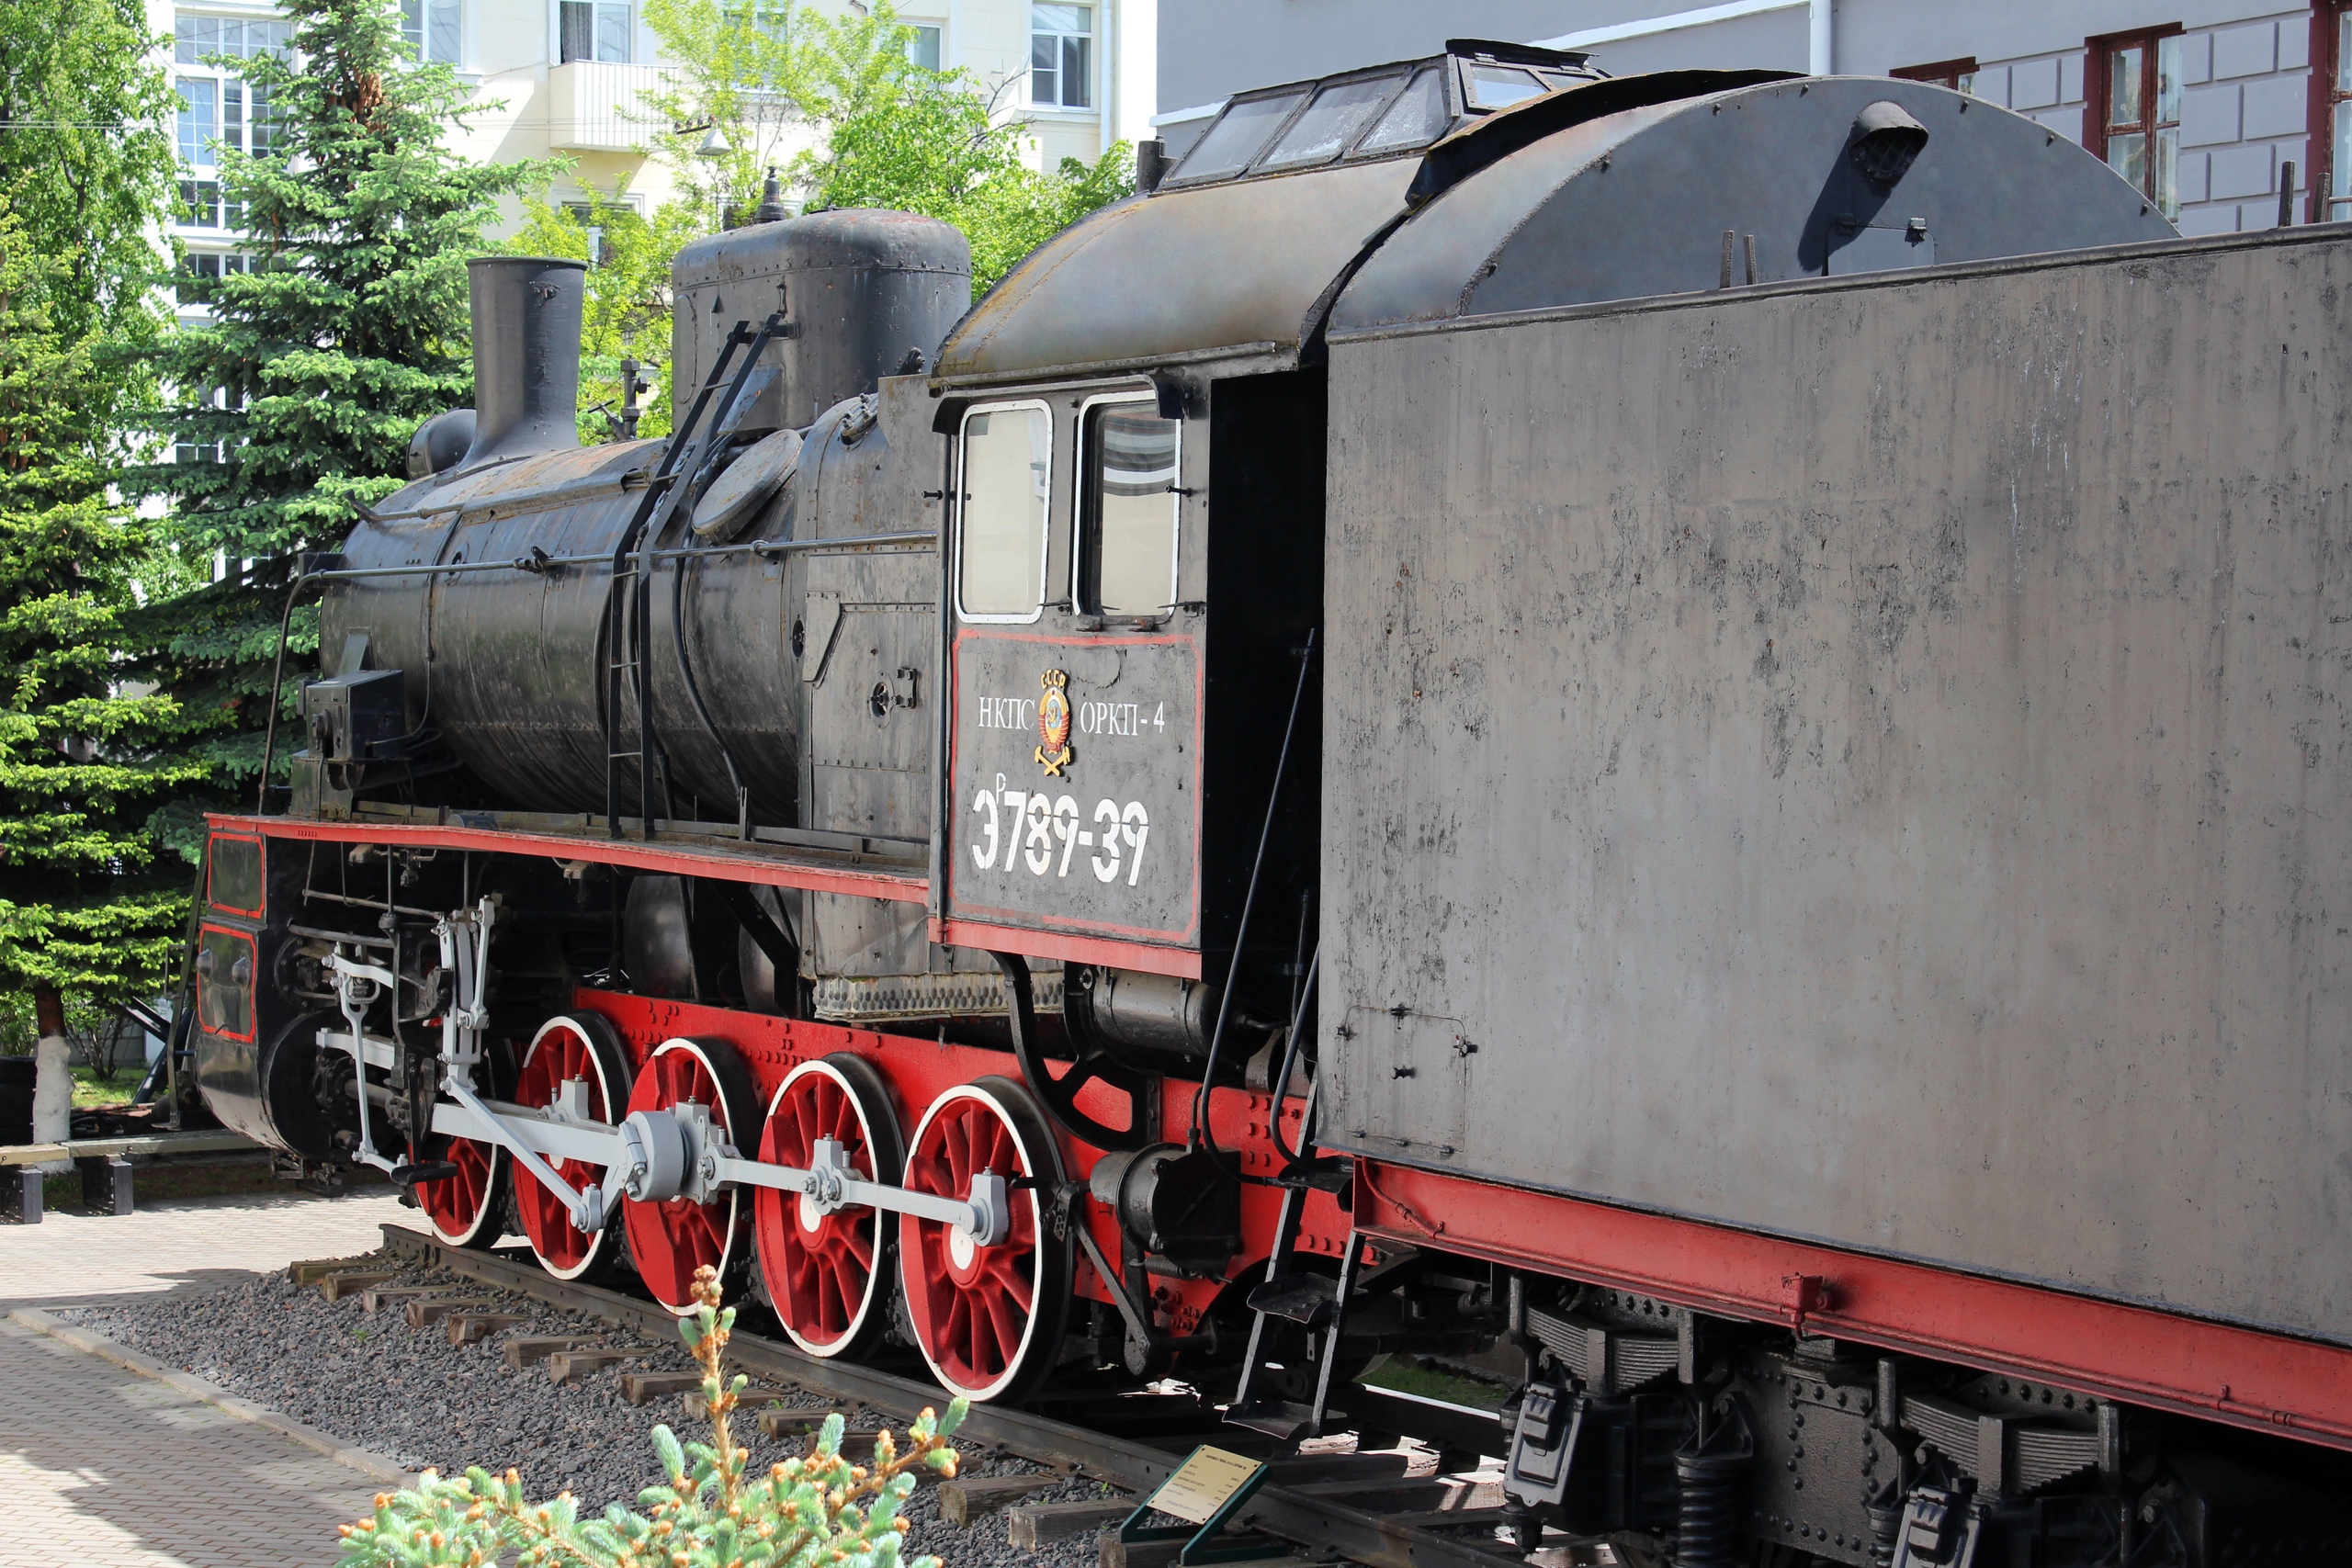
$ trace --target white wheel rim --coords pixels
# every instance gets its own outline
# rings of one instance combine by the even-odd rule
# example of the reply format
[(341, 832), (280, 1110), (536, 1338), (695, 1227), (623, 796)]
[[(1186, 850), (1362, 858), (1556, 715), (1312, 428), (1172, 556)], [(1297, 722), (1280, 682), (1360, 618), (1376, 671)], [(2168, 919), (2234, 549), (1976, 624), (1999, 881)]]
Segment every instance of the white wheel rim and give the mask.
[[(590, 1031), (574, 1015), (558, 1015), (545, 1022), (535, 1034), (523, 1058), (523, 1066), (526, 1070), (546, 1038), (560, 1029), (577, 1034), (587, 1046), (586, 1054), (607, 1118), (614, 1118), (618, 1102)], [(533, 1253), (541, 1269), (552, 1277), (567, 1280), (581, 1278), (609, 1258), (616, 1242), (619, 1215), (615, 1213), (603, 1230), (589, 1237), (590, 1244), (577, 1265), (565, 1268), (555, 1264), (531, 1242)], [(526, 1169), (515, 1173), (514, 1179), (537, 1181)]]
[[(725, 1135), (726, 1142), (732, 1143), (737, 1130), (728, 1123), (723, 1081), (711, 1056), (693, 1038), (674, 1037), (656, 1047), (648, 1064), (678, 1050), (691, 1055), (710, 1080), (712, 1121)], [(732, 1269), (744, 1227), (740, 1189), (729, 1188), (719, 1201), (725, 1204), (724, 1239), (716, 1267), (723, 1281)], [(689, 1316), (695, 1309), (690, 1298), (682, 1306), (662, 1301), (657, 1293), (655, 1301), (678, 1317)], [(625, 1197), (621, 1224), (626, 1224), (625, 1215), (642, 1206)]]
[[(928, 1108), (906, 1145), (910, 1163), (934, 1120), (947, 1108), (964, 1100), (979, 1100), (1003, 1126), (1030, 1172), (1056, 1168), (1056, 1160), (1031, 1145), (1007, 1107), (986, 1090), (973, 1085), (958, 1085), (942, 1093)], [(1020, 1340), (1002, 1374), (982, 1389), (960, 1388), (951, 1381), (920, 1332), (914, 1336), (918, 1348), (938, 1382), (977, 1403), (987, 1403), (1022, 1376), (1029, 1358), (1039, 1320), (1046, 1315), (1044, 1300), (1039, 1295), (1026, 1317)], [(1012, 1201), (1031, 1205), (1032, 1230), (1040, 1257), (1049, 1242), (1045, 1219), (1034, 1188), (1013, 1191)], [(947, 1247), (958, 1268), (967, 1266), (977, 1249), (971, 1241), (951, 1228), (948, 1232)], [(901, 1245), (899, 1261), (902, 1272), (910, 1266), (910, 1251)], [(1037, 1277), (1042, 1290), (1044, 1269), (1040, 1267)]]
[[(847, 1328), (831, 1342), (810, 1339), (776, 1312), (789, 1337), (803, 1351), (824, 1359), (838, 1356), (855, 1341), (866, 1326), (882, 1292), (884, 1229), (883, 1218), (877, 1214), (875, 1243), (876, 1266), (869, 1269), (860, 1303)], [(820, 1058), (802, 1062), (786, 1075), (768, 1103), (761, 1133), (796, 1085), (808, 1076), (821, 1077), (840, 1089), (855, 1115), (867, 1152), (867, 1164), (872, 1164), (877, 1138), (864, 1104), (847, 1076), (830, 1061)], [(819, 1231), (826, 1216), (818, 1212), (808, 1194), (799, 1194), (790, 1207), (790, 1216), (804, 1235)], [(876, 1174), (869, 1169), (863, 1173), (870, 1179)], [(766, 1286), (774, 1293), (772, 1280)]]

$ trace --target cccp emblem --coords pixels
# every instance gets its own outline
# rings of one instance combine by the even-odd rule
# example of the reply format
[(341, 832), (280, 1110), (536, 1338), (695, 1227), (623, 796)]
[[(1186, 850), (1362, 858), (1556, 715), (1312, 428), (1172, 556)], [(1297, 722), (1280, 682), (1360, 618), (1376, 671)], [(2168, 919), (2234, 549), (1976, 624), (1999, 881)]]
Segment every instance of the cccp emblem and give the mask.
[(1062, 770), (1071, 761), (1073, 753), (1069, 743), (1071, 727), (1071, 712), (1066, 694), (1068, 674), (1060, 670), (1047, 670), (1041, 678), (1042, 692), (1037, 709), (1037, 728), (1042, 743), (1034, 755), (1048, 776), (1062, 776)]

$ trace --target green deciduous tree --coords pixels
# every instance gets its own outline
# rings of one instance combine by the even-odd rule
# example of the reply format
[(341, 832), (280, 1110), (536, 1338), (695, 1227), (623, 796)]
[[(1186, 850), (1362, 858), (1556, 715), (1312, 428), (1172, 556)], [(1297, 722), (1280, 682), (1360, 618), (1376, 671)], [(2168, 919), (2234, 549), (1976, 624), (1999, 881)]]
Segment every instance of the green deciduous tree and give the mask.
[[(253, 799), (283, 596), (299, 552), (334, 546), (362, 505), (403, 484), (406, 444), (421, 421), (471, 398), (466, 269), (502, 195), (545, 182), (542, 164), (473, 165), (444, 145), (446, 130), (462, 121), (468, 92), (447, 67), (410, 62), (390, 0), (291, 0), (295, 62), (269, 55), (239, 63), (255, 104), (269, 107), (250, 151), (219, 150), (223, 197), (238, 208), (254, 269), (208, 284), (213, 320), (173, 333), (160, 359), (177, 404), (164, 423), (179, 458), (136, 476), (142, 491), (170, 498), (169, 536), (187, 559), (222, 562), (222, 580), (175, 598), (150, 619), (172, 690), (210, 725), (190, 753), (205, 764), (207, 787), (186, 801), (174, 832), (193, 850), (196, 807)], [(314, 621), (298, 616), (294, 651), (315, 648)]]
[(585, 217), (536, 198), (525, 198), (526, 221), (505, 247), (513, 254), (565, 257), (592, 263), (585, 280), (580, 395), (580, 434), (585, 444), (610, 439), (613, 418), (624, 402), (620, 382), (623, 358), (636, 358), (654, 387), (639, 400), (644, 412), (638, 433), (647, 437), (666, 434), (671, 425), (668, 378), (672, 264), (680, 246), (707, 232), (691, 202), (667, 201), (648, 219), (624, 201), (589, 186)]
[[(0, 6), (0, 191), (8, 192), (27, 232), (49, 255), (74, 257), (67, 276), (32, 285), (50, 293), (51, 327), (73, 339), (96, 327), (146, 340), (162, 325), (151, 288), (162, 259), (154, 237), (175, 172), (173, 148), (164, 129), (176, 103), (140, 0), (9, 0)], [(142, 384), (133, 359), (131, 375), (104, 375), (87, 389), (111, 411)]]
[(1024, 131), (1017, 123), (992, 122), (988, 106), (956, 75), (910, 69), (894, 93), (872, 101), (831, 127), (822, 157), (809, 160), (813, 208), (887, 207), (939, 217), (961, 229), (971, 244), (976, 291), (990, 288), (1024, 255), (1063, 227), (1133, 190), (1132, 147), (1121, 141), (1092, 165), (1068, 157), (1051, 173), (1031, 170), (1023, 160)]
[(684, 196), (715, 227), (724, 215), (746, 216), (767, 168), (776, 168), (813, 208), (889, 207), (940, 218), (962, 228), (973, 245), (976, 288), (990, 287), (1022, 255), (1070, 221), (1132, 190), (1131, 148), (1122, 141), (1091, 165), (1069, 158), (1047, 173), (1026, 166), (1026, 125), (999, 114), (993, 96), (967, 73), (931, 71), (908, 59), (911, 33), (884, 3), (865, 14), (832, 17), (805, 6), (748, 6), (734, 0), (648, 0), (645, 14), (679, 68), (671, 86), (651, 98), (648, 141), (673, 165)]
[(45, 1033), (62, 1034), (63, 1000), (101, 1007), (155, 993), (175, 966), (189, 876), (183, 863), (161, 852), (149, 821), (158, 806), (201, 771), (174, 753), (187, 724), (178, 702), (136, 679), (138, 672), (117, 653), (141, 586), (168, 583), (173, 563), (108, 495), (108, 377), (98, 362), (98, 326), (60, 327), (78, 256), (40, 254), (25, 217), (0, 197), (0, 995), (32, 998)]

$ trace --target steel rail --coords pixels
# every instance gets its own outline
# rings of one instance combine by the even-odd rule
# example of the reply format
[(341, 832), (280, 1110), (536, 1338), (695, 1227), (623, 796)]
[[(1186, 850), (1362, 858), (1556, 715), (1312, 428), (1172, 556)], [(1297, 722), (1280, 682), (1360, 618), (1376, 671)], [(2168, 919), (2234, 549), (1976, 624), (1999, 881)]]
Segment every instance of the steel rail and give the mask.
[[(1305, 1546), (1331, 1549), (1369, 1568), (1521, 1568), (1523, 1559), (1504, 1546), (1447, 1534), (1414, 1521), (1430, 1516), (1384, 1517), (1337, 1501), (1271, 1484), (1258, 1491), (1233, 1527), (1259, 1529)], [(1035, 1461), (1073, 1469), (1141, 1495), (1165, 1481), (1185, 1456), (1019, 1409), (976, 1404), (957, 1435), (963, 1444), (1001, 1448)], [(533, 1264), (492, 1252), (456, 1247), (404, 1225), (382, 1224), (385, 1248), (481, 1282), (586, 1314), (658, 1338), (676, 1333), (677, 1319), (664, 1307), (605, 1288), (557, 1280)], [(788, 1344), (737, 1330), (729, 1342), (728, 1360), (747, 1374), (780, 1380), (825, 1396), (866, 1405), (908, 1419), (945, 1401), (942, 1389), (871, 1368), (808, 1356)]]

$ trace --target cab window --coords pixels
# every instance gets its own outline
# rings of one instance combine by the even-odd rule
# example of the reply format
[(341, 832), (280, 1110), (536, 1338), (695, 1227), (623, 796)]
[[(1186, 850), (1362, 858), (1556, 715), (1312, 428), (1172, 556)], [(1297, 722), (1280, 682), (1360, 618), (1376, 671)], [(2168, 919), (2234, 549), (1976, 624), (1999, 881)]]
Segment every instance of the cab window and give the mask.
[(1051, 480), (1052, 431), (1050, 416), (1042, 404), (1023, 404), (976, 410), (967, 415), (962, 428), (958, 470), (961, 476), (957, 589), (958, 611), (967, 620), (1027, 621), (1035, 619), (1042, 606), (1046, 566), (1047, 501)]
[(249, 915), (259, 915), (263, 908), (262, 847), (257, 839), (220, 836), (210, 840), (209, 857), (209, 902), (216, 908)]
[(1089, 411), (1083, 425), (1084, 479), (1081, 499), (1080, 605), (1103, 615), (1153, 616), (1167, 614), (1177, 597), (1180, 421), (1159, 417), (1153, 400), (1101, 404)]

